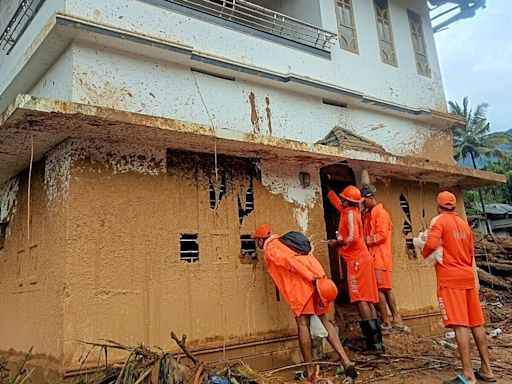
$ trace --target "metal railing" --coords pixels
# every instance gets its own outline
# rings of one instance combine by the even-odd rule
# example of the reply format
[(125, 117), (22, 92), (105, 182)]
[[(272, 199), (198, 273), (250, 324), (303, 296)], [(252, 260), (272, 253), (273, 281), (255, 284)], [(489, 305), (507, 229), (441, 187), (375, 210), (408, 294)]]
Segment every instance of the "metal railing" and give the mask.
[(6, 53), (8, 55), (18, 41), (45, 0), (22, 0), (2, 34), (0, 38), (0, 47), (3, 51), (7, 50)]
[(303, 21), (255, 4), (244, 0), (165, 0), (167, 1), (233, 22), (247, 27), (302, 44), (312, 47), (328, 51), (337, 38), (337, 34), (323, 29)]

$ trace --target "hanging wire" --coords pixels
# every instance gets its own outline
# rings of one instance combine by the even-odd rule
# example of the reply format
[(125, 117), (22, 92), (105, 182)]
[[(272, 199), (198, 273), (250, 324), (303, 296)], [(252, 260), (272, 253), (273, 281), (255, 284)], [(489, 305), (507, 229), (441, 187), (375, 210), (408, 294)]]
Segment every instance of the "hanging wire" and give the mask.
[(31, 200), (31, 180), (33, 163), (34, 155), (34, 149), (33, 134), (31, 134), (31, 155), (29, 169), (28, 180), (27, 201), (27, 238), (30, 242), (30, 236), (31, 232), (30, 227), (30, 222), (31, 214), (30, 216)]
[(218, 165), (217, 150), (217, 146), (216, 129), (212, 118), (205, 102), (198, 84), (197, 81), (194, 71), (191, 71), (194, 80), (195, 86), (205, 111), (210, 121), (211, 126), (213, 130), (214, 142), (214, 159), (215, 173), (215, 177), (217, 185), (218, 185), (219, 181), (218, 174)]

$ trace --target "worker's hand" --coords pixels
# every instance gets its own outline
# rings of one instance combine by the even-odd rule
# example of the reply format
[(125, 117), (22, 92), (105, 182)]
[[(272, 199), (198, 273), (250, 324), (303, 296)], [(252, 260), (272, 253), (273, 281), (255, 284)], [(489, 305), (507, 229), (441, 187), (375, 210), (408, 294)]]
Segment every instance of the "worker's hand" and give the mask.
[(323, 240), (321, 241), (325, 243), (330, 247), (336, 247), (338, 244), (338, 240), (334, 239), (330, 239), (328, 240)]
[(316, 282), (316, 279), (317, 281), (319, 277), (318, 276), (314, 276), (312, 280), (311, 281), (314, 286)]

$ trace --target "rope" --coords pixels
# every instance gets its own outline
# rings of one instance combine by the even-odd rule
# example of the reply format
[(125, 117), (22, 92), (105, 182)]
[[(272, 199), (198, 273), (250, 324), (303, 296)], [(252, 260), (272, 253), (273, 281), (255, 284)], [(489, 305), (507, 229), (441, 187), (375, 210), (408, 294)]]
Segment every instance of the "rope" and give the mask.
[[(30, 242), (30, 233), (31, 235), (30, 226), (30, 213), (31, 203), (30, 205), (31, 199), (31, 180), (32, 170), (33, 164), (34, 152), (33, 133), (31, 136), (31, 154), (29, 170), (28, 179), (27, 203), (27, 238)], [(30, 243), (28, 246), (30, 247)]]

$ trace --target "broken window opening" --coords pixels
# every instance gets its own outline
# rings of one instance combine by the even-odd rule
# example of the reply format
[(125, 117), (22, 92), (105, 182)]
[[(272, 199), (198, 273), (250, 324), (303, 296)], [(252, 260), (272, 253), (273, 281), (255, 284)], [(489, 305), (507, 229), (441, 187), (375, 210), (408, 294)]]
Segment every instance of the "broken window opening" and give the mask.
[(243, 208), (241, 199), (239, 195), (238, 198), (238, 213), (240, 225), (243, 223), (243, 219), (248, 215), (254, 210), (254, 194), (252, 178), (249, 186), (246, 192), (245, 199), (245, 205)]
[(2, 250), (4, 248), (7, 235), (7, 228), (8, 222), (6, 221), (0, 221), (0, 250)]
[(240, 245), (241, 255), (242, 259), (246, 260), (255, 261), (257, 260), (256, 249), (256, 245), (254, 239), (251, 238), (249, 234), (243, 234), (241, 235), (240, 236)]
[(407, 200), (403, 194), (401, 194), (400, 197), (400, 204), (404, 212), (409, 220), (411, 220), (411, 217), (409, 204)]
[(406, 252), (410, 260), (411, 259), (417, 259), (417, 255), (415, 246), (414, 246), (412, 238), (410, 238), (413, 231), (412, 224), (411, 213), (409, 204), (407, 200), (402, 193), (400, 196), (400, 204), (404, 213), (406, 217), (403, 223), (402, 233), (406, 236), (405, 242), (406, 244)]
[(199, 261), (199, 253), (198, 234), (180, 234), (180, 260), (190, 263)]
[(417, 256), (416, 249), (413, 243), (413, 240), (411, 239), (406, 239), (406, 251), (408, 255), (409, 259), (415, 259), (419, 258)]
[(209, 187), (210, 205), (211, 209), (216, 209), (219, 205), (226, 192), (226, 177), (225, 173), (221, 173), (220, 178), (217, 186), (217, 180), (212, 176), (208, 178), (209, 183)]
[(410, 224), (407, 220), (404, 220), (403, 227), (403, 233), (404, 235), (408, 235), (408, 234), (412, 233), (412, 228)]

